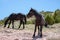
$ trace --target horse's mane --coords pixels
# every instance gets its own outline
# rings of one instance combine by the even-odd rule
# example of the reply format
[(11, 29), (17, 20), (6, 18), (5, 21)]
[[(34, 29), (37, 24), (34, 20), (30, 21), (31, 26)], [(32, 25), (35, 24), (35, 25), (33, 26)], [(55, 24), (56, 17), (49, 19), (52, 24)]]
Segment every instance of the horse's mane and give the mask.
[(41, 16), (42, 16), (40, 13), (35, 10), (36, 9), (31, 8), (30, 12), (31, 11), (32, 11)]
[(12, 13), (9, 15), (16, 15), (16, 13)]
[(37, 13), (38, 13), (35, 9), (31, 8), (30, 12), (32, 10), (33, 11)]
[(23, 15), (25, 14), (19, 13), (16, 14), (19, 15)]

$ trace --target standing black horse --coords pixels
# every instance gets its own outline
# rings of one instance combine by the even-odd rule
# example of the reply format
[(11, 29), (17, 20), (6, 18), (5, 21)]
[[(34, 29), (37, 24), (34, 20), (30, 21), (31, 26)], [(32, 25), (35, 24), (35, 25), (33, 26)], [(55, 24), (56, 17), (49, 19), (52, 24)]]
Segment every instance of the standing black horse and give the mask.
[(19, 29), (22, 23), (23, 25), (23, 30), (25, 28), (24, 24), (26, 24), (26, 16), (21, 13), (16, 13), (18, 14), (12, 13), (7, 19), (4, 24), (4, 26), (5, 28), (7, 24), (9, 21), (8, 29), (12, 21), (12, 28), (14, 28), (14, 20), (20, 20), (20, 22)]
[(42, 29), (44, 25), (47, 26), (47, 24), (45, 24), (45, 20), (44, 20), (42, 15), (40, 14), (35, 10), (31, 8), (31, 9), (27, 15), (28, 19), (29, 18), (34, 15), (36, 19), (35, 22), (35, 28), (34, 32), (33, 37), (35, 37), (35, 34), (37, 26), (38, 26), (38, 36), (39, 34), (41, 38), (42, 36)]

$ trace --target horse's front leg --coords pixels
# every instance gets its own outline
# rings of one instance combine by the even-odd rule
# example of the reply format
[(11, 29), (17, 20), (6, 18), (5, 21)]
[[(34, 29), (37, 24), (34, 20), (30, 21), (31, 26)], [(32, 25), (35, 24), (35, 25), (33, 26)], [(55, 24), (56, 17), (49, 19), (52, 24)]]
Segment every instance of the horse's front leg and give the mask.
[(8, 26), (9, 29), (11, 23), (11, 19)]
[(14, 19), (12, 22), (12, 28), (14, 28)]
[(36, 33), (37, 26), (35, 24), (34, 34), (33, 35), (33, 39), (35, 37), (35, 33)]
[(42, 39), (42, 30), (43, 26), (40, 26), (40, 36)]
[(24, 25), (25, 25), (23, 21), (23, 30), (25, 27)]

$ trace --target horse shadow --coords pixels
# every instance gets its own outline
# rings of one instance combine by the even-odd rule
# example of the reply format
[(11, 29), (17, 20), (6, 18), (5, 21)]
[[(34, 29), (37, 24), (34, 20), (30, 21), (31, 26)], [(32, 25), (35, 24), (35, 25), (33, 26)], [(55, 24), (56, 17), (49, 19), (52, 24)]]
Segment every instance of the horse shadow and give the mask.
[(43, 37), (41, 37), (38, 35), (34, 37), (32, 37), (33, 39), (31, 40), (37, 40), (38, 38), (42, 39), (41, 38), (47, 37), (47, 35), (43, 35)]
[[(23, 30), (23, 28), (17, 29), (19, 28), (13, 28), (16, 30)], [(11, 29), (12, 29), (12, 28), (11, 27)]]
[(6, 28), (8, 29), (19, 30), (25, 30), (22, 28)]

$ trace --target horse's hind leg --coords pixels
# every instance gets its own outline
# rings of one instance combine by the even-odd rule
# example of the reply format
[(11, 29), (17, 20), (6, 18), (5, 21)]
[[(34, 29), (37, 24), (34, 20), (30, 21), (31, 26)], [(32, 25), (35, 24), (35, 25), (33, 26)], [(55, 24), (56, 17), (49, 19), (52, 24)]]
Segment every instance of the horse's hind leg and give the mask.
[(24, 23), (23, 21), (23, 30), (25, 28)]
[(20, 21), (20, 25), (19, 25), (18, 29), (21, 27), (22, 21)]
[(35, 24), (35, 27), (33, 37), (35, 37), (35, 33), (36, 33), (37, 26)]
[(4, 24), (4, 29), (6, 27), (7, 23), (6, 21)]
[(11, 19), (8, 26), (9, 29), (11, 23)]
[(42, 30), (43, 26), (40, 26), (40, 37), (42, 37)]
[(9, 18), (5, 21), (4, 26), (5, 28), (9, 20)]
[(40, 33), (39, 34), (40, 30), (39, 32), (40, 27), (38, 25), (38, 36)]

